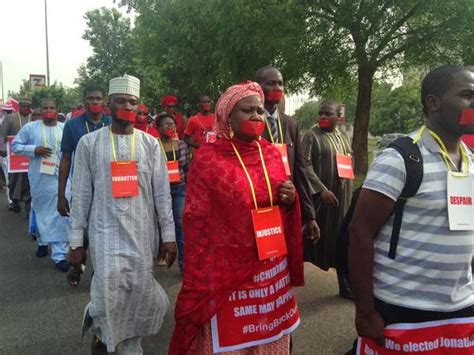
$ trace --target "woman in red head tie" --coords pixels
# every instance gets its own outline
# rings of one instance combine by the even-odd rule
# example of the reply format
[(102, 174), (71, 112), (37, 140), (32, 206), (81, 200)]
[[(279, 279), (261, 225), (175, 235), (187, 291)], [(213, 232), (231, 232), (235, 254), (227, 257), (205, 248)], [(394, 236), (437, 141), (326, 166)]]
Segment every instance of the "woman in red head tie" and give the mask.
[(173, 114), (176, 120), (176, 131), (180, 140), (183, 139), (184, 135), (185, 125), (184, 119), (182, 114), (176, 110), (176, 108), (179, 103), (179, 101), (177, 97), (172, 95), (167, 95), (169, 96), (165, 96), (161, 101), (161, 104), (165, 111), (171, 114)]
[(149, 109), (143, 104), (139, 104), (138, 107), (136, 119), (134, 123), (134, 127), (151, 135), (156, 138), (159, 138), (159, 134), (156, 128), (149, 125)]
[(287, 178), (279, 151), (260, 137), (264, 128), (263, 107), (264, 95), (258, 83), (249, 82), (228, 88), (218, 101), (216, 108), (218, 129), (222, 138), (213, 144), (202, 146), (192, 162), (188, 177), (183, 224), (186, 241), (183, 285), (178, 297), (175, 313), (176, 325), (170, 347), (170, 354), (208, 354), (226, 351), (238, 354), (245, 353), (289, 353), (289, 334), (299, 325), (299, 315), (292, 286), (303, 286), (303, 259), (300, 210), (295, 188)]

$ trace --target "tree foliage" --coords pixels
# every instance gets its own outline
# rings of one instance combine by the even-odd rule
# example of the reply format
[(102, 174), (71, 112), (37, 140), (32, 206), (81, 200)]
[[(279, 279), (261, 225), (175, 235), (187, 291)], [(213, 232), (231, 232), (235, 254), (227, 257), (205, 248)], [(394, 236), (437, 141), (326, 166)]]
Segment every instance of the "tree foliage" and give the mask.
[(138, 39), (139, 33), (133, 28), (129, 18), (124, 16), (116, 9), (103, 7), (89, 11), (84, 15), (87, 25), (83, 38), (88, 41), (93, 49), (93, 55), (87, 59), (87, 63), (79, 68), (76, 82), (81, 90), (89, 84), (99, 84), (107, 90), (110, 79), (126, 73), (137, 77), (141, 80), (141, 99), (149, 104), (156, 105), (161, 91), (157, 89), (163, 86), (163, 80), (158, 68), (147, 63), (148, 51), (140, 52)]
[(379, 136), (388, 133), (409, 133), (420, 127), (423, 122), (423, 117), (422, 108), (420, 102), (420, 88), (419, 81), (412, 81), (392, 90), (390, 86), (385, 85), (378, 89), (374, 94), (372, 109), (372, 117), (370, 122), (369, 131), (372, 135)]
[(252, 77), (256, 69), (267, 64), (273, 64), (282, 70), (288, 89), (308, 89), (314, 96), (341, 97), (355, 89), (357, 95), (355, 115), (354, 149), (357, 173), (365, 173), (368, 167), (367, 142), (374, 78), (386, 79), (402, 68), (421, 64), (430, 66), (445, 62), (472, 62), (472, 46), (474, 3), (470, 0), (447, 1), (443, 0), (264, 0), (119, 0), (120, 5), (128, 6), (138, 13), (136, 30), (144, 63), (158, 70), (165, 79), (169, 89), (173, 89), (183, 96), (203, 91), (216, 95), (228, 85)]
[(67, 111), (70, 107), (74, 107), (83, 100), (77, 88), (69, 88), (62, 85), (62, 83), (55, 82), (51, 85), (42, 87), (31, 91), (29, 81), (25, 79), (22, 83), (18, 92), (9, 92), (9, 96), (15, 97), (17, 99), (24, 96), (29, 97), (32, 101), (32, 107), (40, 107), (44, 98), (54, 98), (57, 103), (59, 111)]

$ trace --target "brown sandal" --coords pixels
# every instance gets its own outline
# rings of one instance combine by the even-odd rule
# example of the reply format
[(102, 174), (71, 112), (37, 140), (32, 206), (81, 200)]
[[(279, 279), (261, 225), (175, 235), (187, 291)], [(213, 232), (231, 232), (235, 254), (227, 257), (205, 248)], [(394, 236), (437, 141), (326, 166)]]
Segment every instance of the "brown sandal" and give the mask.
[(96, 335), (94, 335), (92, 340), (91, 349), (91, 355), (104, 355), (108, 354), (106, 345), (99, 340)]

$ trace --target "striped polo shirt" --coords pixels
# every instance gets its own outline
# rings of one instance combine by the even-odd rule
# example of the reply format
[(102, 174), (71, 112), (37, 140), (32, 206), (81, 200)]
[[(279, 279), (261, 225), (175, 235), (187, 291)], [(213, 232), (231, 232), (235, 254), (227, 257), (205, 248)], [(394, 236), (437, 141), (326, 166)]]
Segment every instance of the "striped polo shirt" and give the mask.
[[(417, 144), (422, 152), (424, 173), (422, 182), (417, 194), (408, 200), (405, 207), (395, 261), (388, 257), (394, 217), (393, 214), (379, 232), (374, 241), (374, 296), (382, 301), (399, 306), (421, 310), (446, 312), (459, 310), (474, 304), (474, 288), (471, 269), (474, 247), (474, 231), (450, 231), (449, 226), (447, 204), (447, 168), (442, 157), (440, 147), (426, 129)], [(363, 188), (376, 191), (396, 201), (400, 195), (406, 180), (406, 171), (403, 158), (396, 150), (390, 148), (383, 151), (375, 160), (364, 183)], [(474, 173), (474, 155), (469, 151), (469, 171)], [(409, 136), (416, 136), (417, 131)]]

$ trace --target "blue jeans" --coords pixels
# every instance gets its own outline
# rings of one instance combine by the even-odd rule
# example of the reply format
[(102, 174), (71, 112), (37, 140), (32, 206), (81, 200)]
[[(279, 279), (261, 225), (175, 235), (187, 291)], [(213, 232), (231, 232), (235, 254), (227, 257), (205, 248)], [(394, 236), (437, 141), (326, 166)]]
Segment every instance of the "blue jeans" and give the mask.
[(184, 241), (182, 221), (182, 217), (185, 201), (185, 183), (175, 185), (171, 184), (170, 189), (172, 200), (172, 205), (173, 215), (175, 226), (176, 241), (178, 249), (178, 264), (181, 271), (183, 270), (184, 262)]

